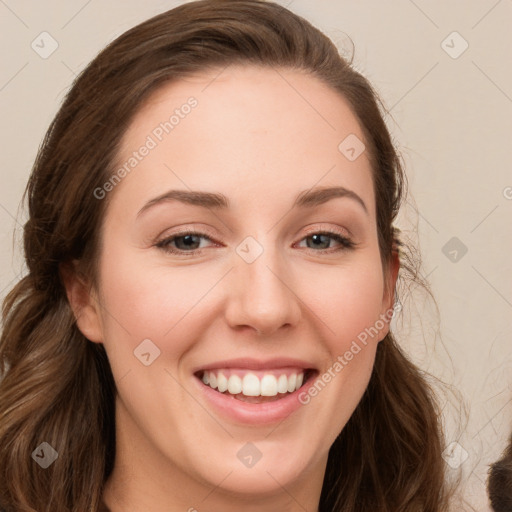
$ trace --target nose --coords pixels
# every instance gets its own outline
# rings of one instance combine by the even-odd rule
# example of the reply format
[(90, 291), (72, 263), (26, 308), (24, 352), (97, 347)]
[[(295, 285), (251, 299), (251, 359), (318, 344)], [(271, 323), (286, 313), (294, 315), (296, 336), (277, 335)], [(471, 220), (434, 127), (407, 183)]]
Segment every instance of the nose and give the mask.
[(230, 274), (230, 278), (226, 311), (226, 319), (231, 328), (238, 330), (252, 329), (261, 335), (271, 335), (280, 329), (290, 328), (296, 326), (301, 316), (301, 301), (298, 294), (289, 265), (278, 252), (266, 247), (253, 263), (249, 263), (235, 253), (235, 267)]

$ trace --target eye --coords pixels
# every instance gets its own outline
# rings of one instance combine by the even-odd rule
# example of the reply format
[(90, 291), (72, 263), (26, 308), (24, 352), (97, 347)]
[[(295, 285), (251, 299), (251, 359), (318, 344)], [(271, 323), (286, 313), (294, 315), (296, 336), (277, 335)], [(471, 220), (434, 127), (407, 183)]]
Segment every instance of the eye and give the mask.
[[(160, 248), (165, 251), (170, 253), (183, 255), (184, 253), (193, 254), (196, 252), (201, 250), (199, 239), (203, 238), (207, 240), (212, 241), (210, 237), (203, 233), (195, 231), (186, 231), (188, 232), (178, 233), (170, 237), (164, 239), (156, 243), (156, 247)], [(172, 247), (173, 242), (177, 248)]]
[[(356, 244), (347, 237), (338, 232), (330, 231), (314, 231), (309, 234), (300, 241), (305, 240), (308, 249), (317, 248), (324, 250), (333, 249), (330, 247), (324, 247), (330, 245), (329, 239), (334, 240), (342, 246), (328, 252), (335, 252), (343, 250), (352, 249)], [(308, 239), (312, 241), (312, 245), (307, 244)]]
[[(201, 247), (201, 239), (215, 243), (212, 238), (204, 233), (197, 231), (185, 231), (187, 232), (178, 233), (162, 240), (156, 243), (155, 246), (168, 253), (186, 256), (192, 256), (197, 253), (200, 253), (205, 246)], [(313, 244), (308, 244), (307, 249), (311, 249), (315, 252), (324, 252), (322, 251), (336, 252), (344, 250), (352, 249), (356, 244), (343, 234), (333, 231), (312, 231), (305, 237), (301, 239), (301, 242), (311, 240)], [(326, 247), (331, 245), (329, 239), (337, 242), (341, 246), (336, 248)], [(320, 251), (315, 251), (315, 249), (320, 249)]]

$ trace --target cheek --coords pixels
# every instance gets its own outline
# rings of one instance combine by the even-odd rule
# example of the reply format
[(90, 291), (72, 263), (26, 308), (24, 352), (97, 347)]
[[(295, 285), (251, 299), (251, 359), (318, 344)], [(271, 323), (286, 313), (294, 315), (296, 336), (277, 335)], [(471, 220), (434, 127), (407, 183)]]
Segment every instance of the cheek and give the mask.
[[(324, 422), (326, 426), (325, 439), (332, 443), (349, 420), (361, 399), (371, 377), (379, 336), (376, 328), (382, 309), (383, 279), (379, 258), (373, 254), (357, 259), (357, 264), (347, 265), (343, 268), (327, 268), (315, 273), (315, 277), (308, 287), (308, 304), (317, 316), (316, 326), (322, 326), (322, 342), (325, 353), (325, 362), (313, 387), (301, 395), (300, 399), (303, 404), (311, 404), (320, 423)], [(302, 293), (307, 290), (304, 286)]]
[(148, 343), (141, 345), (144, 340), (152, 340), (148, 348), (158, 355), (151, 364), (151, 368), (178, 367), (182, 357), (203, 337), (215, 313), (213, 299), (220, 279), (226, 270), (217, 268), (213, 270), (212, 265), (169, 265), (153, 263), (149, 255), (132, 250), (120, 250), (113, 245), (104, 252), (108, 256), (102, 261), (101, 276), (103, 304), (102, 315), (104, 342), (114, 375), (119, 379), (130, 370), (146, 379), (145, 368), (134, 356), (147, 352)]
[(191, 315), (195, 306), (214, 283), (212, 272), (192, 266), (177, 268), (153, 267), (129, 260), (129, 256), (117, 260), (107, 272), (106, 266), (102, 286), (103, 295), (107, 308), (106, 323), (118, 332), (122, 327), (128, 331), (133, 339), (148, 338), (163, 339), (169, 334)]
[(301, 297), (307, 297), (307, 304), (325, 325), (326, 336), (338, 351), (342, 350), (367, 329), (375, 325), (381, 312), (383, 292), (383, 278), (379, 260), (373, 258), (345, 268), (325, 268), (315, 273), (315, 277), (302, 285)]

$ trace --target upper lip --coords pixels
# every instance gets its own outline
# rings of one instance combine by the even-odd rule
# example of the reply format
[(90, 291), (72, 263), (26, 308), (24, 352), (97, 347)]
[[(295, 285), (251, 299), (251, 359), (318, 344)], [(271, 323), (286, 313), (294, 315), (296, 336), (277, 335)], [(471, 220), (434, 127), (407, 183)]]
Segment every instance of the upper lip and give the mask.
[(212, 362), (208, 364), (202, 365), (194, 369), (193, 373), (206, 370), (234, 368), (242, 368), (252, 370), (257, 370), (276, 369), (286, 367), (290, 367), (308, 369), (315, 369), (310, 362), (293, 358), (281, 357), (264, 360), (247, 357), (244, 358), (239, 358)]

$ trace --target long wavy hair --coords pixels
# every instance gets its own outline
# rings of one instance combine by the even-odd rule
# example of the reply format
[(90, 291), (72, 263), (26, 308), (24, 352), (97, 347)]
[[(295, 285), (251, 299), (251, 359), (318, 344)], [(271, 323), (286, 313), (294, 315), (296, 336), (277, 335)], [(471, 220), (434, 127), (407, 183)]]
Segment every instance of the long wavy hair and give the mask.
[[(60, 274), (61, 264), (78, 259), (81, 271), (93, 285), (97, 284), (101, 223), (110, 199), (98, 200), (92, 193), (112, 176), (121, 139), (142, 103), (162, 85), (208, 69), (219, 69), (236, 63), (304, 70), (324, 82), (348, 101), (362, 128), (372, 168), (376, 205), (379, 247), (384, 270), (400, 242), (393, 225), (403, 198), (406, 182), (400, 158), (385, 124), (382, 104), (371, 85), (337, 49), (331, 40), (307, 21), (275, 3), (256, 0), (205, 0), (190, 2), (156, 16), (125, 32), (96, 56), (74, 82), (46, 134), (36, 158), (23, 199), (28, 201), (28, 218), (23, 231), (24, 251), (28, 272), (13, 288), (2, 303), (3, 327), (0, 343), (0, 505), (7, 512), (98, 511), (105, 483), (113, 467), (115, 455), (115, 383), (103, 345), (88, 341), (77, 327)], [(421, 371), (405, 356), (390, 332), (378, 345), (372, 376), (360, 403), (330, 449), (319, 506), (320, 512), (439, 512), (448, 510), (449, 495), (442, 455), (444, 443), (439, 410), (434, 393)], [(55, 462), (43, 470), (30, 455), (44, 441), (59, 453)], [(403, 245), (399, 280), (409, 273), (414, 282), (421, 282), (408, 245)]]

